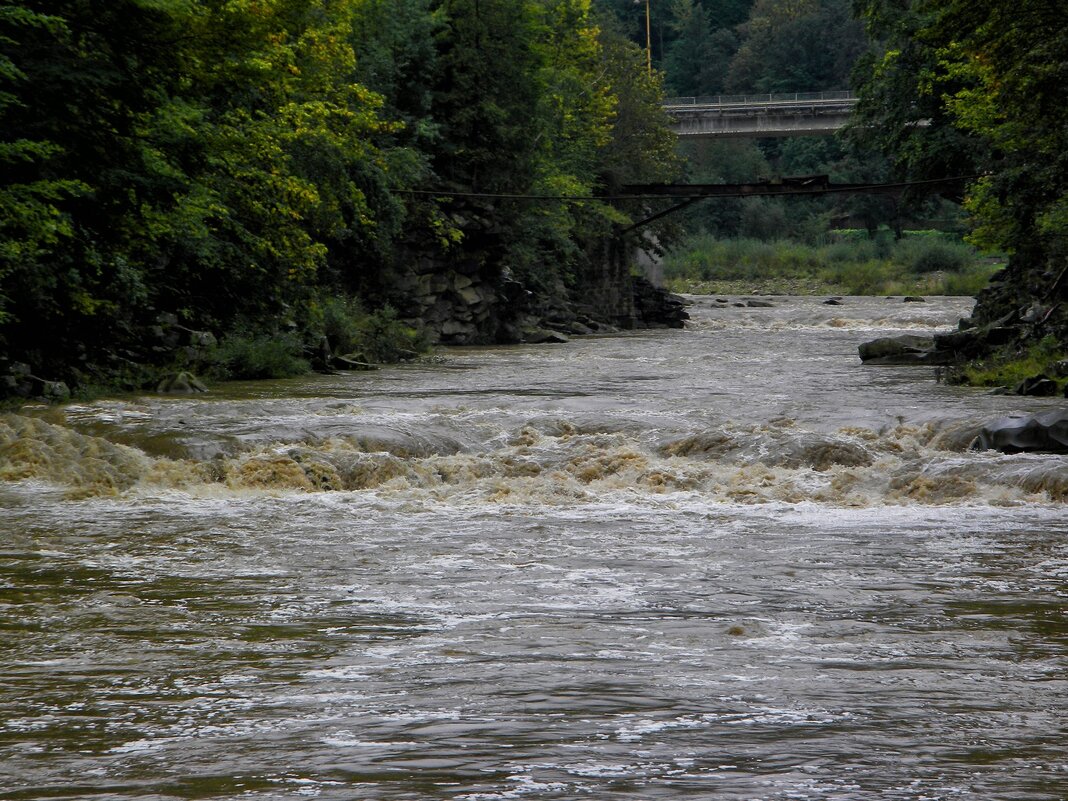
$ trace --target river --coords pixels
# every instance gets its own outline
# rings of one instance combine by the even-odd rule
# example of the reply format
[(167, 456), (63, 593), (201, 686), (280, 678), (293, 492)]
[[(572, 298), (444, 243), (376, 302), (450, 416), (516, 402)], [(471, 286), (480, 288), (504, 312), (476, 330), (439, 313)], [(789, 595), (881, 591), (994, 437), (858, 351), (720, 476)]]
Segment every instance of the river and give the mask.
[(812, 298), (780, 298), (774, 308), (723, 308), (701, 297), (687, 329), (577, 338), (566, 344), (443, 350), (439, 359), (372, 372), (221, 386), (206, 396), (114, 399), (0, 417), (0, 799), (682, 799), (969, 799), (1026, 801), (1068, 798), (1068, 621), (1068, 464), (1063, 457), (969, 451), (977, 425), (1004, 414), (1057, 408), (1065, 401), (992, 395), (933, 382), (932, 368), (862, 367), (855, 347), (879, 335), (943, 330), (969, 311), (969, 299), (850, 298), (833, 307)]

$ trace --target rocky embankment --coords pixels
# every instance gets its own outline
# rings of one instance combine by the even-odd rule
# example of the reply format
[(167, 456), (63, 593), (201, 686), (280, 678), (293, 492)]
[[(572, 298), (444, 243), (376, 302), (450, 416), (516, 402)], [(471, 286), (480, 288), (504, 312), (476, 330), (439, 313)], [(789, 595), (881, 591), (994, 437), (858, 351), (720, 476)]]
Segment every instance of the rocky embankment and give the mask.
[[(1058, 273), (1029, 271), (1025, 273), (1005, 269), (993, 276), (989, 287), (979, 294), (973, 316), (959, 320), (957, 330), (926, 337), (911, 335), (879, 338), (859, 345), (859, 355), (863, 363), (875, 365), (934, 365), (947, 368), (942, 374), (953, 381), (963, 364), (988, 359), (1004, 363), (1024, 359), (1038, 342), (1051, 341), (1063, 344), (1068, 340), (1068, 308), (1060, 298), (1067, 269)], [(1068, 391), (1068, 359), (1052, 358), (1035, 372), (996, 391), (1015, 394), (1048, 396)]]
[(571, 289), (558, 282), (540, 291), (531, 290), (505, 272), (502, 276), (483, 277), (476, 264), (453, 266), (445, 271), (431, 259), (418, 263), (396, 280), (391, 301), (408, 324), (426, 331), (432, 342), (448, 345), (534, 343), (565, 341), (569, 336), (647, 328), (681, 328), (688, 317), (682, 298), (650, 283), (646, 279), (625, 274), (614, 279), (610, 293), (591, 291), (583, 284)]
[[(452, 345), (566, 342), (570, 336), (612, 332), (626, 329), (681, 328), (688, 317), (683, 299), (623, 270), (595, 287), (580, 285), (571, 289), (559, 283), (535, 292), (506, 274), (484, 278), (475, 263), (443, 269), (441, 263), (426, 259), (394, 278), (386, 301), (396, 309), (405, 323), (426, 333), (430, 343)], [(127, 373), (140, 388), (176, 393), (204, 391), (204, 387), (193, 373), (178, 369), (160, 374), (160, 367), (183, 364), (187, 370), (204, 364), (219, 340), (214, 332), (186, 328), (175, 314), (162, 313), (144, 330), (139, 349), (110, 354), (115, 369)], [(57, 403), (70, 399), (72, 388), (84, 383), (82, 370), (72, 368), (73, 382), (39, 376), (34, 364), (0, 359), (0, 398), (40, 399)], [(308, 360), (318, 370), (371, 369), (373, 365), (354, 361), (334, 351), (326, 336), (317, 336), (306, 347)], [(108, 371), (97, 367), (96, 374)]]

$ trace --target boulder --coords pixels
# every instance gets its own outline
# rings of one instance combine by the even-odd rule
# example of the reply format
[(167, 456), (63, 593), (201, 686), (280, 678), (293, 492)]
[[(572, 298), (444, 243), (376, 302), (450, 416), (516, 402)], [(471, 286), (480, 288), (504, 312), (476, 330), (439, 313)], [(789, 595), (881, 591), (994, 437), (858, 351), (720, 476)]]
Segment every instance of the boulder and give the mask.
[(934, 344), (936, 349), (951, 351), (965, 359), (975, 358), (987, 352), (992, 348), (1007, 344), (1017, 339), (1021, 334), (1021, 330), (1015, 327), (991, 325), (978, 328), (973, 328), (934, 335)]
[(190, 345), (195, 348), (208, 348), (215, 347), (218, 343), (217, 339), (212, 332), (191, 330), (189, 332)]
[(1003, 453), (1037, 452), (1056, 453), (1068, 453), (1068, 410), (1057, 410), (1036, 415), (1022, 415), (1000, 418), (985, 425), (970, 446), (974, 450), (997, 450)]
[(858, 350), (861, 361), (866, 364), (883, 365), (938, 365), (949, 364), (954, 360), (951, 352), (935, 350), (933, 338), (911, 335), (879, 338), (860, 345)]
[(50, 402), (64, 402), (70, 400), (71, 396), (71, 391), (65, 382), (61, 381), (53, 381), (43, 380), (37, 394), (41, 397)]
[(1056, 395), (1058, 391), (1058, 387), (1057, 383), (1044, 374), (1042, 374), (1022, 379), (1013, 389), (1013, 394), (1027, 396), (1050, 397)]
[(903, 302), (908, 303), (920, 303), (927, 302), (925, 298), (918, 296), (906, 296), (903, 298)]
[[(441, 336), (455, 342), (458, 341), (462, 342), (474, 337), (477, 335), (477, 327), (471, 323), (461, 319), (451, 319), (444, 322), (441, 328)], [(470, 314), (466, 318), (470, 320)]]
[(776, 305), (772, 302), (750, 299), (745, 302), (746, 307), (753, 308), (771, 308)]
[(828, 305), (837, 306), (843, 305), (842, 298), (830, 298), (822, 302), (824, 305)]
[(523, 341), (530, 344), (557, 343), (565, 343), (569, 341), (568, 336), (564, 333), (541, 328), (526, 329), (523, 333)]
[(164, 394), (192, 394), (208, 391), (207, 387), (192, 373), (185, 371), (181, 371), (163, 378), (157, 386), (157, 392)]

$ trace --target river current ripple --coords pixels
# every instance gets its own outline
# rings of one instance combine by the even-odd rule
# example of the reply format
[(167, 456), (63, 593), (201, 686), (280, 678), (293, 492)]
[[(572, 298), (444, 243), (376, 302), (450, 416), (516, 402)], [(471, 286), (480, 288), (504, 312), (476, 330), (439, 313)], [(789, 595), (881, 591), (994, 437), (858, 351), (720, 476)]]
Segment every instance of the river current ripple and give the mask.
[(977, 425), (1004, 414), (1057, 408), (1064, 400), (996, 396), (934, 383), (931, 368), (861, 367), (856, 344), (882, 334), (931, 332), (968, 313), (964, 299), (901, 300), (848, 298), (838, 307), (803, 298), (780, 298), (774, 308), (739, 308), (697, 299), (688, 329), (585, 338), (555, 346), (451, 350), (442, 361), (357, 374), (223, 387), (204, 397), (109, 400), (0, 418), (0, 799), (790, 799), (967, 799), (1027, 801), (1068, 798), (1068, 740), (1065, 719), (1068, 569), (1068, 468), (1063, 457), (998, 455), (967, 450)]

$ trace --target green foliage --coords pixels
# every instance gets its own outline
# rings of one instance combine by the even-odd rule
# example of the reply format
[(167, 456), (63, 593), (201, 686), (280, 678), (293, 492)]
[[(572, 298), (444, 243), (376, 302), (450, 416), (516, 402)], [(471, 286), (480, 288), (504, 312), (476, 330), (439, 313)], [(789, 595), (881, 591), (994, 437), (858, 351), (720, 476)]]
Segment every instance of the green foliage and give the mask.
[(239, 380), (244, 379), (274, 379), (292, 377), (308, 372), (311, 366), (302, 355), (302, 344), (300, 338), (291, 334), (257, 334), (249, 335), (235, 334), (224, 338), (209, 358), (208, 374), (217, 379)]
[(973, 386), (990, 387), (1002, 386), (1013, 387), (1025, 379), (1043, 374), (1055, 379), (1055, 372), (1051, 368), (1053, 364), (1064, 359), (1067, 354), (1063, 345), (1054, 336), (1047, 336), (1023, 349), (1010, 349), (997, 352), (988, 358), (970, 363), (953, 371), (950, 376), (951, 382)]
[[(0, 0), (0, 357), (28, 361), (41, 374), (73, 381), (90, 367), (155, 357), (144, 334), (162, 313), (175, 314), (185, 327), (232, 335), (223, 349), (222, 369), (236, 375), (283, 374), (295, 368), (293, 343), (272, 337), (278, 320), (297, 319), (301, 337), (313, 345), (324, 327), (377, 361), (422, 348), (422, 340), (383, 307), (410, 255), (474, 265), (487, 280), (505, 271), (549, 287), (580, 274), (596, 241), (641, 211), (594, 201), (531, 204), (426, 197), (411, 188), (595, 196), (627, 180), (671, 181), (677, 174), (657, 76), (647, 75), (639, 49), (595, 24), (586, 0)], [(323, 303), (326, 298), (364, 298), (364, 310)]]
[(357, 298), (325, 297), (312, 305), (313, 314), (309, 326), (312, 330), (319, 331), (326, 337), (331, 352), (344, 355), (355, 351), (358, 346), (358, 327), (367, 313)]
[[(995, 0), (929, 0), (904, 7), (891, 0), (856, 2), (873, 32), (886, 37), (887, 49), (881, 59), (870, 59), (858, 73), (862, 82), (861, 119), (854, 135), (876, 141), (911, 177), (989, 172), (969, 190), (967, 204), (977, 224), (971, 241), (1020, 256), (1018, 261), (1036, 266), (1064, 256), (1065, 209), (1068, 141), (1068, 65), (1063, 56), (1068, 43), (1062, 12), (1053, 4), (1032, 0), (1009, 4)], [(910, 124), (922, 119), (931, 123), (924, 126)]]
[(757, 0), (753, 5), (747, 24), (747, 36), (731, 63), (727, 83), (728, 90), (734, 92), (805, 92), (845, 89), (855, 60), (868, 49), (862, 26), (851, 18), (847, 3), (842, 0), (809, 0), (805, 2), (786, 2), (782, 0)]
[(901, 241), (896, 257), (911, 271), (920, 274), (942, 271), (949, 272), (960, 272), (976, 260), (975, 250), (962, 242), (952, 242), (932, 237), (910, 238)]
[(354, 299), (335, 298), (325, 298), (315, 305), (316, 312), (313, 324), (325, 335), (332, 353), (343, 355), (354, 354), (364, 361), (383, 364), (403, 361), (428, 351), (429, 345), (425, 333), (401, 321), (392, 307), (386, 306), (373, 313), (368, 313), (360, 302)]
[(355, 327), (354, 352), (358, 353), (371, 363), (394, 363), (406, 360), (425, 352), (429, 346), (423, 333), (399, 320), (394, 309), (387, 306), (382, 309), (359, 320)]
[(665, 258), (664, 273), (674, 291), (695, 292), (746, 292), (757, 286), (773, 292), (802, 294), (837, 293), (863, 295), (894, 294), (976, 294), (998, 266), (987, 263), (974, 249), (960, 242), (946, 241), (940, 236), (918, 236), (896, 241), (891, 237), (869, 238), (864, 231), (829, 244), (812, 245), (790, 240), (719, 239), (706, 234), (688, 239)]
[(713, 31), (712, 15), (698, 0), (674, 0), (671, 9), (672, 19), (669, 25), (677, 37), (668, 50), (664, 64), (669, 90), (676, 96), (694, 96), (718, 94), (723, 91), (731, 59), (739, 47), (739, 38), (730, 28), (723, 28)]

